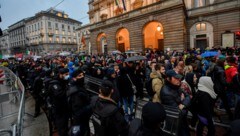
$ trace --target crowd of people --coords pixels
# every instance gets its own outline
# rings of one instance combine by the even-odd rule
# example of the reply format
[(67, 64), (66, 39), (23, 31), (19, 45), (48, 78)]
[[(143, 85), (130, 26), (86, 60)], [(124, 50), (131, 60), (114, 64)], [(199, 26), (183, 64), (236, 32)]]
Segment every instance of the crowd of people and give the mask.
[[(207, 130), (207, 135), (211, 136), (215, 135), (215, 127), (212, 119), (215, 115), (214, 109), (225, 110), (228, 116), (229, 120), (234, 122), (234, 126), (239, 123), (240, 115), (239, 111), (240, 101), (240, 79), (239, 74), (240, 66), (239, 60), (240, 50), (228, 48), (226, 49), (215, 49), (205, 52), (209, 52), (209, 56), (204, 56), (202, 51), (194, 49), (181, 52), (173, 51), (162, 52), (149, 50), (144, 53), (134, 54), (140, 56), (145, 56), (145, 59), (125, 61), (132, 56), (128, 54), (122, 54), (71, 56), (64, 57), (56, 56), (38, 59), (37, 62), (29, 58), (20, 61), (12, 60), (4, 60), (8, 67), (19, 76), (26, 89), (31, 93), (35, 100), (35, 112), (34, 117), (38, 117), (41, 106), (47, 114), (53, 130), (55, 128), (60, 136), (74, 135), (79, 136), (90, 136), (89, 120), (92, 119), (93, 124), (96, 136), (155, 136), (164, 135), (161, 126), (166, 117), (166, 113), (163, 105), (179, 108), (181, 124), (178, 128), (178, 135), (185, 136), (190, 135), (190, 129), (195, 130), (198, 136), (202, 136), (206, 126)], [(102, 84), (96, 92), (100, 92), (98, 96), (90, 96), (85, 87), (84, 76), (88, 75), (102, 80)], [(149, 101), (142, 109), (142, 119), (135, 119), (134, 99), (144, 99), (145, 95), (146, 90)], [(192, 115), (190, 122), (187, 117), (189, 111)], [(236, 128), (230, 131), (233, 135), (235, 130), (240, 130)], [(218, 52), (213, 55), (210, 52)]]

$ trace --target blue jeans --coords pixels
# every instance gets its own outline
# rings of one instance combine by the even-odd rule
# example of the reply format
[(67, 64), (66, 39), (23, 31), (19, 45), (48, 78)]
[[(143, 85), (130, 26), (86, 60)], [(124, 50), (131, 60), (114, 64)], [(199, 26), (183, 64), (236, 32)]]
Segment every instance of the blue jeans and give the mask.
[(130, 109), (130, 116), (133, 112), (133, 108), (134, 104), (133, 103), (133, 98), (135, 97), (131, 96), (128, 96), (130, 97), (124, 97), (122, 98), (124, 107), (124, 110), (125, 114), (128, 114), (128, 106)]

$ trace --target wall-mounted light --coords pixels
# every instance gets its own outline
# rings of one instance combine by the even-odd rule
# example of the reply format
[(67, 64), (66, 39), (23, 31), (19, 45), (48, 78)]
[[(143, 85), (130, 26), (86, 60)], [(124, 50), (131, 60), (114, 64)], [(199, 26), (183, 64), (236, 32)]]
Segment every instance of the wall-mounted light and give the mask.
[(159, 33), (162, 35), (163, 35), (163, 32)]
[(157, 27), (157, 31), (161, 31), (161, 26), (159, 24)]

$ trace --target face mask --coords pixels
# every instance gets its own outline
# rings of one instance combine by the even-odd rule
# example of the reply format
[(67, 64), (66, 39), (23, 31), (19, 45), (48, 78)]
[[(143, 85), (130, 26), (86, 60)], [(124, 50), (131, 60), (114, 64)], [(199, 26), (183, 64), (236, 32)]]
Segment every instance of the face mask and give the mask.
[(80, 78), (76, 80), (77, 84), (79, 84), (81, 86), (85, 85), (84, 84), (84, 78)]
[(64, 76), (64, 80), (68, 80), (69, 79), (69, 75), (65, 75), (67, 76)]

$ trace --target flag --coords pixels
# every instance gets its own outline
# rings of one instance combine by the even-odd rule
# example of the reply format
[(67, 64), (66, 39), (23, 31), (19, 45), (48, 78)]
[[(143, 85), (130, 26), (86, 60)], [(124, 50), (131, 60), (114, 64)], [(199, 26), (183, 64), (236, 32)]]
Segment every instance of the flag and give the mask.
[(124, 10), (126, 11), (126, 9), (125, 0), (122, 0)]
[(87, 45), (85, 43), (85, 39), (83, 33), (82, 36), (81, 42), (83, 45), (83, 46)]
[(116, 6), (120, 7), (119, 6), (119, 1), (117, 0), (115, 0)]
[(22, 59), (23, 58), (23, 54), (21, 53), (17, 53), (19, 54), (15, 54), (15, 58)]
[(3, 70), (0, 70), (0, 84), (4, 84), (3, 83), (5, 79), (5, 75)]

